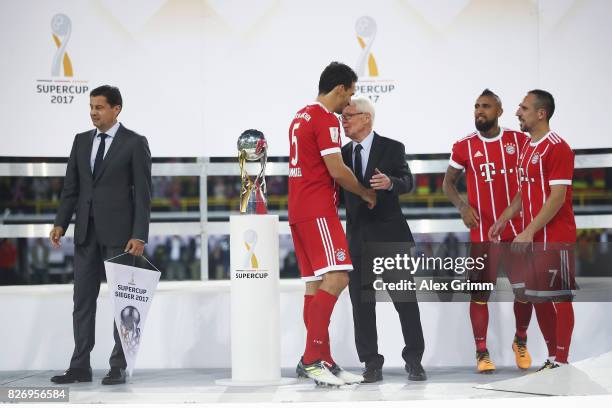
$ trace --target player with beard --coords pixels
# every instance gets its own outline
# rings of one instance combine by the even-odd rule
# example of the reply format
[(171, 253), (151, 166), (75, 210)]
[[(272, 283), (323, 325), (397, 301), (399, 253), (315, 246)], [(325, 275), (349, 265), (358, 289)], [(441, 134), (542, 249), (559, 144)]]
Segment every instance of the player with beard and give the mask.
[[(520, 215), (510, 219), (501, 233), (501, 241), (509, 243), (504, 245), (492, 244), (488, 239), (488, 231), (519, 191), (519, 182), (516, 167), (521, 153), (530, 140), (524, 133), (501, 128), (497, 122), (503, 111), (501, 101), (497, 95), (486, 88), (475, 102), (474, 116), (476, 131), (461, 139), (453, 145), (451, 157), (442, 188), (450, 200), (460, 212), (463, 222), (470, 229), (471, 257), (485, 257), (485, 268), (480, 271), (470, 271), (470, 281), (496, 283), (498, 269), (502, 264), (515, 292), (514, 310), (516, 325), (516, 331), (512, 346), (517, 366), (523, 370), (531, 366), (531, 358), (527, 349), (527, 330), (532, 314), (532, 304), (526, 301), (523, 293), (524, 283), (521, 267), (509, 253), (509, 244), (522, 230), (522, 221)], [(492, 373), (496, 368), (490, 357), (486, 342), (489, 318), (488, 303), (490, 291), (472, 292), (469, 312), (476, 345), (477, 370), (482, 373)], [(468, 201), (464, 201), (455, 186), (464, 169), (466, 174)]]
[(509, 220), (522, 211), (525, 228), (512, 242), (515, 247), (534, 247), (532, 256), (528, 257), (531, 267), (526, 277), (525, 293), (539, 300), (535, 305), (537, 314), (539, 308), (546, 308), (548, 314), (538, 319), (542, 330), (551, 330), (555, 335), (552, 342), (547, 342), (549, 349), (549, 357), (540, 370), (554, 368), (567, 363), (574, 324), (574, 314), (572, 300), (576, 288), (575, 279), (574, 247), (576, 240), (576, 227), (572, 204), (572, 182), (574, 166), (574, 154), (568, 144), (557, 134), (550, 130), (549, 122), (555, 110), (554, 97), (547, 91), (536, 89), (528, 92), (516, 112), (522, 131), (530, 133), (532, 139), (519, 156), (520, 190), (509, 206), (490, 229), (488, 234), (490, 239), (498, 239)]

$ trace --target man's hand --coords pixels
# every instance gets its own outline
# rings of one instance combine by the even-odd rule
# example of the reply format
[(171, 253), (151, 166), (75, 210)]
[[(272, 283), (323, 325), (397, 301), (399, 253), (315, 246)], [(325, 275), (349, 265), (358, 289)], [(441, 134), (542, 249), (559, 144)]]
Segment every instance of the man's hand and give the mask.
[(488, 232), (488, 237), (490, 241), (499, 241), (501, 233), (503, 232), (506, 227), (508, 221), (504, 220), (500, 217), (490, 228)]
[(54, 226), (50, 233), (49, 238), (51, 245), (55, 248), (59, 248), (61, 245), (61, 238), (64, 234), (64, 230), (63, 227), (59, 226)]
[(514, 252), (526, 252), (529, 247), (529, 244), (533, 242), (533, 233), (528, 229), (526, 229), (514, 238), (510, 249)]
[(144, 252), (144, 243), (141, 241), (137, 239), (130, 239), (127, 244), (124, 250), (124, 252), (130, 253), (131, 254), (135, 256), (141, 256)]
[(376, 168), (373, 176), (371, 177), (370, 182), (371, 187), (375, 190), (389, 190), (391, 186), (392, 182), (388, 176), (382, 173)]
[(367, 189), (364, 195), (361, 196), (362, 199), (367, 202), (367, 205), (369, 209), (373, 209), (376, 205), (376, 194), (375, 190), (371, 189)]
[(463, 205), (460, 210), (461, 216), (464, 223), (469, 229), (478, 228), (479, 218), (477, 211), (468, 205)]

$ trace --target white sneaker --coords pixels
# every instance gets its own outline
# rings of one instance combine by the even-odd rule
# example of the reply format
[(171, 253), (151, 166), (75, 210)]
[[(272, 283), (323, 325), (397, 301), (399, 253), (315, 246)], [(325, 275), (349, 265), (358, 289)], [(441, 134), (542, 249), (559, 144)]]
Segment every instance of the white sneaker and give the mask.
[(345, 381), (338, 377), (333, 374), (328, 367), (324, 361), (318, 360), (311, 364), (304, 364), (301, 359), (299, 365), (300, 370), (309, 378), (313, 379), (317, 385), (324, 386), (340, 386), (345, 384)]
[(356, 384), (364, 382), (364, 377), (361, 375), (357, 375), (349, 372), (343, 369), (339, 365), (335, 364), (330, 368), (331, 373), (340, 379), (346, 384)]

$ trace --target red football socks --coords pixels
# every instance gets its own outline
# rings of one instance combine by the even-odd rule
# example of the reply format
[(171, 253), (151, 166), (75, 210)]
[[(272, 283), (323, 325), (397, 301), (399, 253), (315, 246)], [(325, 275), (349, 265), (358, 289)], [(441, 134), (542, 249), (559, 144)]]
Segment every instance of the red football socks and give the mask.
[(557, 319), (555, 307), (551, 300), (546, 302), (538, 303), (534, 304), (537, 319), (542, 333), (548, 349), (548, 355), (554, 357), (557, 352), (556, 325), (556, 319)]
[(557, 342), (555, 362), (566, 364), (568, 360), (569, 351), (574, 324), (574, 314), (572, 302), (561, 302), (555, 303), (556, 313), (556, 338)]
[(477, 352), (482, 352), (487, 348), (486, 344), (486, 340), (489, 316), (488, 306), (486, 302), (480, 302), (470, 301), (470, 316)]
[(525, 340), (527, 336), (527, 330), (531, 319), (532, 313), (532, 304), (529, 302), (523, 302), (516, 300), (514, 302), (514, 311), (516, 326), (516, 337), (522, 340)]
[(310, 304), (312, 300), (314, 297), (314, 295), (304, 295), (304, 299), (303, 316), (304, 324), (307, 330), (308, 326), (309, 310)]
[(319, 288), (310, 303), (308, 311), (308, 320), (306, 346), (303, 358), (304, 364), (310, 364), (318, 360), (323, 360), (333, 364), (330, 353), (329, 338), (329, 334), (328, 330), (331, 316), (337, 297)]

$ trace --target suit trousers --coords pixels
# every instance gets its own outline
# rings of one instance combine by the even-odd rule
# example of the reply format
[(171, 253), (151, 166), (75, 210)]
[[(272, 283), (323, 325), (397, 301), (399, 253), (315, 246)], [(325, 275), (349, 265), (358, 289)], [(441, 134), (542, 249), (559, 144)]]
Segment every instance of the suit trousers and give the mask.
[[(73, 330), (75, 346), (70, 365), (71, 368), (90, 368), (90, 355), (95, 343), (95, 324), (97, 300), (102, 279), (105, 275), (104, 260), (111, 258), (124, 252), (124, 247), (105, 246), (97, 241), (94, 217), (90, 217), (88, 226), (86, 239), (82, 245), (75, 245), (74, 265), (73, 322)], [(117, 328), (113, 320), (113, 331), (115, 343), (109, 361), (111, 368), (126, 368), (126, 362)], [(112, 261), (128, 265), (133, 265), (135, 260), (132, 255), (127, 254)]]
[[(372, 285), (373, 279), (373, 272), (365, 275), (369, 277), (365, 279), (362, 273), (361, 257), (352, 257), (354, 270), (350, 273), (349, 290), (352, 305), (356, 348), (360, 361), (370, 367), (381, 368), (384, 362), (384, 357), (378, 351), (376, 317), (376, 306), (375, 291)], [(405, 346), (402, 351), (402, 357), (406, 363), (421, 362), (424, 349), (424, 341), (418, 304), (416, 301), (392, 301), (398, 314)]]

